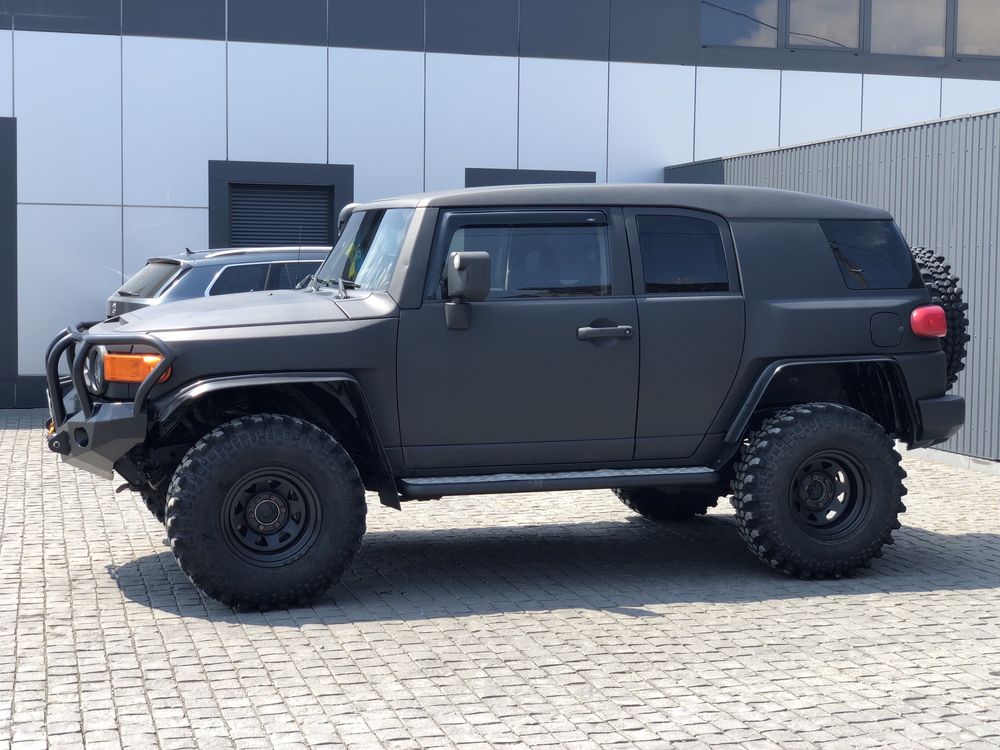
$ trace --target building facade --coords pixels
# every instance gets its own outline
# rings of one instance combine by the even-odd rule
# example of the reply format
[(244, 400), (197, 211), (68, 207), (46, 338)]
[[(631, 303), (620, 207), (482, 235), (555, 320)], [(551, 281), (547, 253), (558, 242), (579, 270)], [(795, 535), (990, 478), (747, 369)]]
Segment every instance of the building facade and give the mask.
[[(99, 318), (105, 297), (152, 255), (253, 240), (253, 227), (239, 224), (247, 186), (298, 189), (323, 215), (308, 226), (332, 226), (338, 207), (352, 200), (477, 184), (535, 181), (662, 181), (665, 166), (877, 130), (943, 117), (1000, 108), (1000, 3), (988, 0), (66, 0), (0, 0), (0, 215), (0, 306), (6, 324), (0, 331), (0, 407), (43, 403), (42, 354), (53, 333), (68, 322)], [(276, 210), (288, 243), (300, 238), (302, 221)]]

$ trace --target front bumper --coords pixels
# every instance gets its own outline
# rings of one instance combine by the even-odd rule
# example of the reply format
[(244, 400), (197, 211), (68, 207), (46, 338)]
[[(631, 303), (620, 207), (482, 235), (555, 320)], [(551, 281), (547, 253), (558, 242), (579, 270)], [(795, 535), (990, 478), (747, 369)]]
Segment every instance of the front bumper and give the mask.
[[(96, 403), (90, 417), (86, 417), (82, 411), (69, 412), (63, 422), (57, 427), (53, 419), (48, 419), (48, 447), (54, 452), (60, 454), (66, 463), (106, 478), (111, 478), (114, 466), (117, 461), (145, 439), (147, 427), (147, 416), (143, 414), (134, 415), (132, 403)], [(76, 391), (69, 390), (63, 403), (76, 401)]]
[(940, 443), (953, 436), (965, 422), (965, 399), (955, 395), (946, 395), (940, 397), (917, 400), (917, 406), (920, 422), (920, 432), (912, 447), (926, 447)]
[[(47, 446), (71, 465), (105, 477), (110, 478), (116, 462), (146, 438), (148, 417), (145, 408), (149, 392), (174, 361), (174, 355), (162, 341), (147, 334), (88, 332), (89, 326), (82, 324), (64, 330), (50, 345), (46, 355), (47, 392), (50, 415), (47, 425)], [(133, 402), (95, 402), (83, 384), (83, 363), (93, 346), (149, 346), (160, 352), (164, 358), (139, 386)], [(65, 355), (71, 376), (65, 378), (59, 377), (59, 365)]]

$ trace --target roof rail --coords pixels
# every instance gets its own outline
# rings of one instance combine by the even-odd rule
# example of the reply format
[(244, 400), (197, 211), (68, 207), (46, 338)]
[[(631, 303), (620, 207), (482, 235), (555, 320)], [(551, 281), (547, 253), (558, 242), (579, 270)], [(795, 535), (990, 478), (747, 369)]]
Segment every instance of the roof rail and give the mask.
[(254, 247), (252, 248), (231, 248), (207, 251), (204, 257), (209, 258), (223, 257), (237, 255), (260, 253), (270, 253), (282, 251), (292, 251), (301, 250), (307, 252), (323, 251), (327, 252), (332, 249), (332, 246), (290, 245), (288, 246)]

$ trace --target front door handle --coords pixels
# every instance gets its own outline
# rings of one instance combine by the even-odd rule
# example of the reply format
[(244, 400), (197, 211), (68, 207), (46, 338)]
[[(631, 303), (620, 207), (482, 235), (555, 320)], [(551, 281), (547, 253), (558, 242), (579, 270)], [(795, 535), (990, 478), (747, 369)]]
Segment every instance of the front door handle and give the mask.
[(617, 325), (619, 326), (596, 327), (578, 327), (577, 334), (578, 339), (584, 341), (609, 338), (628, 339), (633, 336), (633, 326), (629, 325)]

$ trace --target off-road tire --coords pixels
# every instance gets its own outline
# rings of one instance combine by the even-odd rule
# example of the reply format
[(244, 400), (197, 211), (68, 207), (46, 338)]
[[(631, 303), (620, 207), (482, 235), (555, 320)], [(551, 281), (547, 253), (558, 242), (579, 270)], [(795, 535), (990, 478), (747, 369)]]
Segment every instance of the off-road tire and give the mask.
[(933, 302), (939, 305), (945, 310), (948, 328), (947, 334), (943, 341), (943, 349), (947, 357), (946, 373), (948, 390), (954, 385), (960, 372), (964, 370), (967, 351), (969, 321), (967, 316), (968, 304), (964, 302), (959, 277), (952, 273), (951, 268), (943, 256), (938, 255), (924, 247), (915, 247), (911, 251), (924, 283), (930, 291)]
[(139, 493), (145, 506), (154, 517), (161, 523), (165, 522), (167, 498), (167, 484), (165, 483), (158, 489), (148, 485), (140, 489)]
[[(883, 546), (893, 542), (892, 531), (901, 527), (897, 516), (906, 510), (901, 498), (907, 493), (902, 481), (906, 475), (892, 441), (880, 426), (866, 415), (848, 407), (829, 403), (812, 403), (783, 409), (767, 419), (746, 439), (735, 467), (732, 501), (739, 531), (747, 546), (762, 562), (783, 573), (804, 578), (840, 578), (870, 565), (872, 558), (881, 557)], [(864, 485), (864, 501), (845, 508), (839, 520), (826, 521), (822, 510), (816, 522), (830, 524), (829, 538), (817, 537), (819, 530), (803, 515), (810, 511), (803, 503), (805, 483), (795, 484), (803, 467), (810, 467), (813, 457), (829, 454), (842, 455), (855, 466)]]
[(706, 514), (708, 509), (717, 505), (718, 495), (691, 491), (671, 492), (655, 488), (638, 488), (626, 489), (613, 489), (614, 493), (626, 507), (645, 518), (660, 522), (675, 522), (688, 520), (697, 516)]
[[(313, 424), (287, 415), (265, 414), (243, 417), (217, 427), (196, 443), (184, 456), (170, 483), (166, 513), (167, 537), (181, 569), (201, 592), (227, 605), (260, 610), (291, 607), (309, 602), (340, 580), (359, 550), (365, 529), (366, 506), (362, 482), (352, 459), (335, 439)], [(258, 475), (262, 475), (260, 495), (266, 495), (284, 475), (287, 479), (286, 525), (291, 523), (299, 507), (295, 540), (282, 553), (268, 559), (269, 550), (252, 550), (254, 539), (263, 540), (266, 534), (252, 531), (241, 539), (234, 520), (242, 508), (249, 520)], [(281, 540), (281, 527), (267, 538)]]

